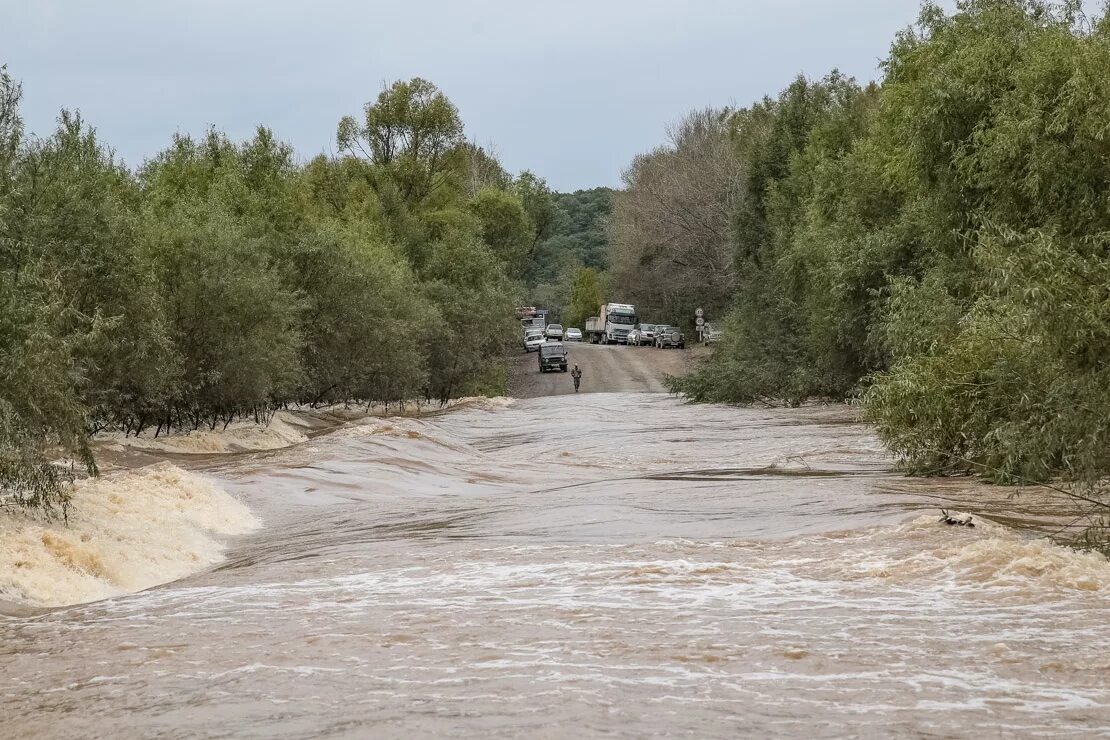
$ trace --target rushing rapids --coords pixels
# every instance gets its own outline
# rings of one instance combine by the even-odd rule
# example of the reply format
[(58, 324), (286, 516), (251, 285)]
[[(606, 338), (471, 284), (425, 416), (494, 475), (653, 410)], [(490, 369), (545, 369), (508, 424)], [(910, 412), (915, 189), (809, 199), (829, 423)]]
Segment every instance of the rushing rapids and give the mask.
[[(1098, 556), (1070, 551), (1027, 533), (1066, 520), (1066, 507), (1037, 493), (898, 477), (870, 432), (837, 409), (766, 410), (687, 406), (661, 394), (597, 394), (479, 405), (424, 419), (365, 420), (285, 450), (198, 459), (187, 466), (250, 507), (263, 526), (230, 542), (224, 561), (196, 575), (129, 596), (5, 617), (0, 623), (0, 706), (5, 737), (147, 737), (151, 736), (318, 737), (473, 735), (485, 737), (692, 734), (699, 737), (749, 735), (1089, 735), (1110, 727), (1110, 563)], [(940, 508), (974, 515), (976, 527), (945, 526)]]

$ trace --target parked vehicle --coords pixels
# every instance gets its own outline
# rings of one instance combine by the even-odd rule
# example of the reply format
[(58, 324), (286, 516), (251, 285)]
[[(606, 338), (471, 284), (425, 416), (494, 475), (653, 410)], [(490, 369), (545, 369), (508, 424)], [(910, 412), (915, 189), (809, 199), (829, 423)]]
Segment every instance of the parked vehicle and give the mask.
[(598, 343), (600, 337), (604, 332), (604, 321), (599, 317), (587, 317), (585, 324), (585, 335), (587, 340), (592, 343)]
[(553, 370), (566, 372), (568, 367), (567, 358), (567, 351), (562, 342), (544, 342), (539, 349), (538, 359), (540, 372), (547, 372)]
[(710, 324), (706, 324), (703, 326), (702, 337), (703, 343), (707, 345), (718, 342), (722, 336), (722, 331), (714, 325)]
[(538, 329), (542, 331), (546, 325), (546, 311), (534, 307), (517, 307), (517, 313), (523, 332), (532, 329)]
[(626, 342), (629, 345), (639, 346), (642, 345), (653, 345), (655, 340), (655, 334), (656, 324), (639, 324), (636, 328), (629, 332)]
[(546, 341), (543, 332), (540, 330), (529, 330), (525, 332), (524, 341), (524, 347), (526, 352), (537, 351), (542, 344)]
[(583, 335), (580, 329), (574, 327), (565, 329), (563, 340), (565, 341), (582, 341)]
[(563, 338), (564, 330), (562, 324), (549, 324), (546, 328), (544, 334), (547, 339), (556, 340), (560, 340)]
[(685, 340), (684, 336), (676, 326), (665, 326), (658, 329), (655, 336), (655, 347), (661, 349), (670, 347), (685, 348)]
[(598, 316), (587, 319), (586, 326), (586, 335), (590, 342), (607, 344), (614, 343), (625, 343), (629, 332), (634, 328), (637, 323), (635, 308), (629, 304), (607, 303), (600, 307)]

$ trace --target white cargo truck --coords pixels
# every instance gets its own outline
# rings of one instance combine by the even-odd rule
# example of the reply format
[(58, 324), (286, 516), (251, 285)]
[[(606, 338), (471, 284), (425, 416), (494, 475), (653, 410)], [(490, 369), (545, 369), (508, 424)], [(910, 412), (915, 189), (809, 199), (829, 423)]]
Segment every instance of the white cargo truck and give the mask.
[(637, 322), (635, 307), (629, 304), (607, 303), (601, 305), (598, 316), (587, 319), (586, 324), (586, 338), (592, 343), (608, 344), (613, 343), (625, 343), (629, 332), (634, 328)]

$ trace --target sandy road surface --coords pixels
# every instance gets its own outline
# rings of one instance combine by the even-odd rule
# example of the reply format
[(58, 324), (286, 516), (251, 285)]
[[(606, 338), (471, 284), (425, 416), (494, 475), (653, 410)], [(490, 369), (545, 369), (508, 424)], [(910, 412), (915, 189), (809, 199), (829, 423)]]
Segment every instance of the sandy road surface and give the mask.
[[(669, 349), (661, 350), (650, 347), (607, 346), (574, 342), (567, 343), (569, 368), (577, 362), (583, 373), (581, 392), (666, 392), (662, 382), (664, 375), (680, 375), (686, 372), (691, 360), (703, 352), (700, 348), (688, 350)], [(574, 393), (573, 384), (569, 373), (539, 373), (536, 352), (519, 355), (512, 366), (509, 387), (510, 395), (519, 398), (530, 398)]]

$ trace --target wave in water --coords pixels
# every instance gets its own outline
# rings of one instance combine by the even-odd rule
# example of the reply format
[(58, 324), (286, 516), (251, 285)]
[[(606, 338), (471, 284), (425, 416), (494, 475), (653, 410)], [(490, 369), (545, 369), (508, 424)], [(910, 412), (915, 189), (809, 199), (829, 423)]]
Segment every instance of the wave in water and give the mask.
[(120, 474), (77, 482), (67, 526), (61, 521), (45, 522), (26, 516), (0, 518), (0, 599), (39, 606), (59, 606), (91, 601), (140, 590), (181, 578), (219, 561), (224, 553), (223, 537), (249, 532), (261, 524), (248, 508), (202, 477), (166, 463)]

